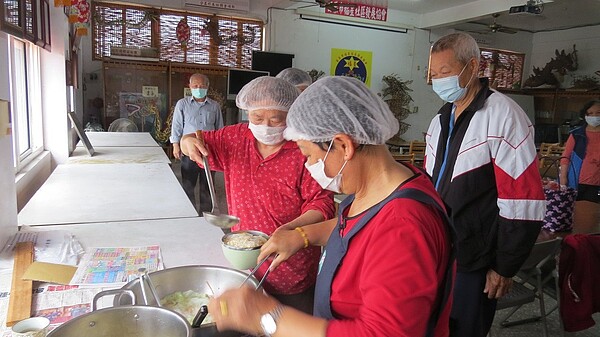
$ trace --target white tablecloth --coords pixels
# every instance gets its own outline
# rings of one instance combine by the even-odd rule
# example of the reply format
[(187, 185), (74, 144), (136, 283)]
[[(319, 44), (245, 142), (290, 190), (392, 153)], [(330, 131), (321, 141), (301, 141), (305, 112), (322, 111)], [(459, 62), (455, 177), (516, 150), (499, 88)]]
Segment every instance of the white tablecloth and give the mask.
[(98, 164), (96, 165), (59, 165), (46, 181), (21, 211), (18, 216), (18, 225), (45, 225), (104, 222), (191, 217), (199, 216), (169, 166), (165, 164)]

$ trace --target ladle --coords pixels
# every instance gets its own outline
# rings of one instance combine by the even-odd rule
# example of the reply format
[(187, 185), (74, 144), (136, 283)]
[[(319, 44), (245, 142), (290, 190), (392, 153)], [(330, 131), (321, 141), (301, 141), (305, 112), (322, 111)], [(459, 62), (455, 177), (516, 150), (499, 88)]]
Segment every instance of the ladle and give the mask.
[(203, 212), (203, 215), (206, 221), (213, 225), (221, 228), (228, 229), (234, 226), (239, 223), (240, 219), (235, 216), (225, 214), (221, 214), (219, 210), (216, 198), (214, 185), (208, 162), (207, 158), (203, 155), (203, 164), (207, 178), (212, 204), (212, 212)]
[(161, 307), (160, 300), (157, 294), (156, 289), (148, 273), (147, 269), (142, 267), (138, 269), (139, 275), (139, 281), (140, 287), (142, 294), (142, 298), (144, 302), (144, 306), (149, 304), (148, 299), (145, 288), (148, 286), (151, 292), (152, 297), (153, 297), (155, 302), (158, 307)]

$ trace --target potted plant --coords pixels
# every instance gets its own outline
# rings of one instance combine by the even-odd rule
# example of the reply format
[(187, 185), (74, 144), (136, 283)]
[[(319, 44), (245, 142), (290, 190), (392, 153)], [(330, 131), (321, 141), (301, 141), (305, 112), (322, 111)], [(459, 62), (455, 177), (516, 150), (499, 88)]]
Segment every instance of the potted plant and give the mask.
[(311, 78), (313, 83), (315, 82), (325, 74), (323, 71), (315, 69), (311, 69), (313, 70), (308, 71), (308, 73)]
[(394, 145), (398, 145), (406, 142), (401, 137), (409, 128), (410, 124), (403, 122), (413, 111), (410, 110), (409, 105), (413, 100), (409, 93), (413, 90), (407, 86), (413, 82), (410, 80), (402, 81), (399, 76), (395, 74), (387, 75), (382, 78), (385, 85), (381, 93), (378, 94), (388, 105), (390, 109), (400, 123), (400, 127), (398, 133), (388, 141), (389, 144)]

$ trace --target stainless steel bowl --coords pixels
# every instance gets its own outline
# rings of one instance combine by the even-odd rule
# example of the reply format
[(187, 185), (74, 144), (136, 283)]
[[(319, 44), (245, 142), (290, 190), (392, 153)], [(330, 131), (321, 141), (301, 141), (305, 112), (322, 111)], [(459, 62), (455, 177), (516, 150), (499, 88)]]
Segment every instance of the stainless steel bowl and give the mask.
[[(186, 291), (191, 290), (199, 293), (214, 294), (218, 295), (228, 289), (239, 287), (247, 276), (244, 272), (234, 269), (224, 267), (208, 265), (196, 265), (192, 266), (185, 266), (170, 268), (148, 274), (156, 290), (158, 297), (161, 299), (168, 295), (178, 291)], [(200, 328), (192, 329), (192, 336), (204, 336), (208, 337), (215, 336), (240, 336), (244, 334), (229, 332), (217, 332), (216, 327), (214, 323), (203, 324)], [(135, 279), (127, 284), (120, 289), (125, 289), (132, 290), (135, 295), (137, 305), (144, 305), (139, 279)], [(121, 296), (117, 295), (115, 298), (115, 306), (131, 304), (131, 299), (126, 296)], [(253, 277), (246, 282), (248, 286), (256, 287), (259, 281)], [(150, 295), (147, 299), (149, 306), (157, 306), (156, 302)], [(151, 294), (151, 291), (146, 284), (146, 294)]]

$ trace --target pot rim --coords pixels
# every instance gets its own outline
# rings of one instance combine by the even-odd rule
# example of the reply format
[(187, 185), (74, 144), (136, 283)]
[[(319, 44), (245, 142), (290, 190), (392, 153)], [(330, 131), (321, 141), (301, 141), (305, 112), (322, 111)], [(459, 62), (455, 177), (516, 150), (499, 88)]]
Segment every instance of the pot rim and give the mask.
[(190, 337), (192, 329), (188, 321), (180, 314), (174, 311), (165, 308), (153, 306), (139, 305), (120, 305), (118, 306), (108, 307), (100, 309), (75, 317), (64, 323), (60, 325), (48, 333), (47, 337), (52, 337), (56, 334), (67, 329), (72, 325), (75, 325), (78, 321), (82, 321), (90, 316), (97, 315), (104, 312), (116, 310), (116, 311), (133, 310), (152, 311), (156, 311), (164, 313), (168, 315), (173, 315), (185, 328), (187, 337)]

